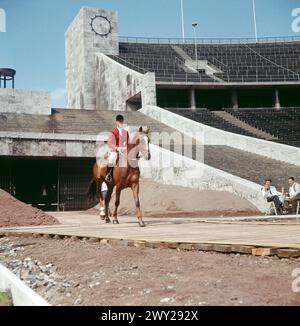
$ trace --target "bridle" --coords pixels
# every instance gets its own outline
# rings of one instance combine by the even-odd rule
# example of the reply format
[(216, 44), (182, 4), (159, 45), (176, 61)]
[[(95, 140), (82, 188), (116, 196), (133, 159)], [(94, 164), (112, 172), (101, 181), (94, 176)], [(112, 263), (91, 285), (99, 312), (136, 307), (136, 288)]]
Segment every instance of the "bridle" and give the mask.
[(142, 137), (142, 140), (140, 140), (140, 146), (143, 142), (145, 148), (143, 150), (139, 150), (137, 155), (139, 159), (142, 158), (147, 159), (148, 161), (150, 154), (150, 150), (149, 146), (150, 142), (150, 137), (144, 132), (141, 133), (143, 134), (139, 137)]

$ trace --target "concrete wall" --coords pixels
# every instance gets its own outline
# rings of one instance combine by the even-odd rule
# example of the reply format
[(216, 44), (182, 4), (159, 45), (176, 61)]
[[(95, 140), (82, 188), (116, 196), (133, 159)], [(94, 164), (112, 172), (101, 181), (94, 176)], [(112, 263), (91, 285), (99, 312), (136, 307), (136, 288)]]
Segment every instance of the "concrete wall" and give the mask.
[(127, 107), (125, 102), (129, 99), (140, 93), (142, 104), (143, 106), (152, 105), (156, 105), (156, 94), (155, 73), (150, 73), (142, 74), (130, 69), (102, 54), (98, 54), (97, 57), (96, 82), (96, 107), (100, 110), (116, 110), (125, 111)]
[(83, 108), (84, 76), (84, 60), (85, 56), (84, 49), (83, 26), (83, 18), (84, 14), (81, 10), (72, 23), (69, 27), (65, 34), (65, 68), (66, 80), (67, 102), (67, 108), (78, 109)]
[[(110, 55), (117, 55), (119, 51), (118, 24), (117, 12), (95, 8), (91, 8), (83, 7), (73, 21), (69, 27), (65, 34), (65, 54), (66, 76), (67, 100), (67, 108), (78, 109), (96, 109), (95, 90), (95, 53), (104, 53)], [(92, 21), (96, 16), (102, 16), (107, 18), (110, 22), (111, 26), (111, 30), (109, 34), (104, 36), (98, 35), (94, 32), (91, 25)]]
[(200, 190), (206, 190), (227, 191), (235, 194), (238, 196), (246, 199), (252, 203), (262, 212), (266, 211), (267, 205), (266, 201), (262, 198), (260, 185), (209, 166), (199, 162), (169, 151), (154, 145), (151, 145), (151, 161), (140, 161), (140, 168), (143, 177), (150, 178), (162, 184), (177, 185)]
[[(228, 191), (248, 200), (253, 203), (256, 207), (262, 211), (266, 210), (266, 203), (261, 197), (260, 190), (261, 186), (249, 181), (214, 168), (157, 146), (151, 144), (151, 161), (140, 160), (140, 165), (142, 176), (150, 178), (162, 184), (178, 185), (200, 190), (209, 190)], [(94, 135), (78, 135), (50, 134), (28, 133), (14, 133), (0, 132), (0, 156), (60, 157), (72, 157), (70, 158), (82, 157), (89, 158), (102, 157), (107, 150), (104, 144), (107, 138), (106, 134)]]
[(197, 138), (202, 139), (205, 145), (223, 145), (228, 146), (274, 159), (300, 166), (300, 148), (276, 143), (245, 136), (224, 131), (196, 122), (155, 106), (145, 106), (139, 111), (183, 133), (191, 135), (191, 132), (197, 134)]
[(67, 157), (74, 158), (79, 157), (92, 158), (96, 157), (96, 141), (103, 143), (107, 137), (101, 137), (94, 135), (75, 135), (53, 134), (31, 133), (18, 133), (0, 132), (0, 156), (50, 157)]
[(8, 291), (11, 293), (14, 306), (50, 306), (50, 304), (30, 288), (15, 275), (11, 272), (5, 267), (0, 263), (0, 291)]
[(0, 89), (0, 112), (13, 113), (36, 114), (47, 115), (51, 115), (51, 102), (50, 93), (46, 92), (38, 91), (34, 91), (14, 89)]

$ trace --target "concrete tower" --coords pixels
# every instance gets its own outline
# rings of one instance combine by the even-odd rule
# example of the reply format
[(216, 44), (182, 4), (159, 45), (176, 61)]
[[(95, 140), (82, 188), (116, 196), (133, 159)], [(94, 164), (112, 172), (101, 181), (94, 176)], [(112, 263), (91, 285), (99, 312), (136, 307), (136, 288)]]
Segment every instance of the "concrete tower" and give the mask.
[(96, 109), (95, 82), (96, 60), (96, 53), (102, 53), (108, 55), (119, 55), (118, 23), (117, 12), (95, 8), (91, 8), (83, 7), (73, 21), (66, 32), (65, 36), (66, 66), (67, 108), (78, 109)]

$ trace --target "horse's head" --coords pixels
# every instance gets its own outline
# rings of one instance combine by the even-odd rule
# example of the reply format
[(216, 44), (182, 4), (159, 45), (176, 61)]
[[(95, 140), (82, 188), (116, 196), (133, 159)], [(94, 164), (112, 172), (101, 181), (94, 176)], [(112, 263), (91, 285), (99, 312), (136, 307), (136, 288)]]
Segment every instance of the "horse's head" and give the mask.
[(147, 160), (150, 160), (151, 158), (150, 148), (149, 143), (150, 145), (150, 130), (149, 126), (146, 130), (143, 130), (143, 127), (140, 127), (138, 132), (139, 146), (138, 144), (139, 154), (138, 152), (139, 158), (143, 158)]

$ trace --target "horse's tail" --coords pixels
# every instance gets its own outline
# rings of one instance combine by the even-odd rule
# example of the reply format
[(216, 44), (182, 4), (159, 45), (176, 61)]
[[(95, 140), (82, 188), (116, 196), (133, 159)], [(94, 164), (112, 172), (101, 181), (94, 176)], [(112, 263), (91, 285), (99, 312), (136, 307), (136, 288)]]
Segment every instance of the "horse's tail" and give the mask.
[(95, 200), (96, 194), (96, 181), (93, 179), (92, 179), (89, 185), (88, 191), (87, 194), (90, 201), (93, 200)]

